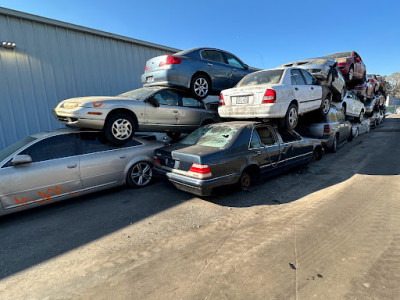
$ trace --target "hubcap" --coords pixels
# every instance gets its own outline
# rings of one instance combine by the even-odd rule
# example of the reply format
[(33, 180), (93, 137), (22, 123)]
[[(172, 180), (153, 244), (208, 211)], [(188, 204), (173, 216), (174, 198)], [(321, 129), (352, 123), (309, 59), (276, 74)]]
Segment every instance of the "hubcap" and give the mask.
[(139, 186), (143, 186), (147, 185), (150, 181), (152, 177), (152, 170), (149, 164), (144, 162), (142, 162), (137, 164), (132, 168), (131, 177), (132, 181), (137, 185)]
[(297, 123), (298, 116), (297, 114), (297, 110), (295, 108), (291, 108), (289, 112), (289, 116), (288, 117), (290, 126), (293, 128), (294, 128)]
[(349, 80), (352, 80), (353, 79), (353, 75), (354, 71), (355, 70), (351, 69), (349, 71)]
[(324, 102), (324, 106), (323, 111), (325, 114), (328, 113), (328, 112), (330, 108), (330, 103), (329, 99), (325, 99)]
[(112, 133), (115, 138), (119, 140), (123, 140), (127, 139), (131, 135), (133, 130), (132, 125), (128, 120), (124, 119), (117, 119), (112, 125)]
[(206, 79), (202, 78), (198, 78), (194, 83), (194, 90), (196, 94), (197, 95), (201, 97), (205, 96), (208, 92), (208, 84)]
[(243, 176), (241, 182), (241, 186), (243, 190), (249, 189), (248, 188), (250, 185), (250, 176), (246, 174), (246, 175)]

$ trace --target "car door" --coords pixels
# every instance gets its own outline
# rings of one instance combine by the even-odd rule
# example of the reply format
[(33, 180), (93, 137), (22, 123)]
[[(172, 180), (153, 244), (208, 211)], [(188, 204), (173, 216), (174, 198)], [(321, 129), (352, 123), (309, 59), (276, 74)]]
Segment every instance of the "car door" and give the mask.
[(361, 58), (358, 54), (359, 53), (354, 52), (354, 73), (357, 74), (357, 77), (361, 77), (363, 74), (364, 72), (362, 64), (363, 65)]
[(161, 131), (170, 130), (179, 130), (179, 100), (180, 94), (176, 91), (172, 89), (164, 89), (151, 96), (158, 104), (158, 106), (155, 106), (150, 103), (146, 103), (146, 109), (145, 107), (147, 123), (146, 128), (148, 130), (157, 130)]
[(348, 139), (349, 135), (350, 137), (351, 126), (349, 126), (349, 121), (346, 121), (343, 112), (339, 110), (336, 110), (336, 114), (338, 123), (339, 131), (339, 143), (341, 143)]
[(257, 163), (260, 168), (261, 174), (268, 173), (271, 167), (270, 161), (269, 161), (268, 157), (268, 153), (264, 146), (261, 142), (260, 138), (255, 128), (253, 128), (252, 134), (250, 140), (249, 147), (249, 151), (253, 154), (251, 159)]
[(219, 90), (226, 89), (231, 87), (231, 80), (232, 68), (228, 65), (224, 55), (221, 51), (213, 50), (201, 50), (201, 55), (204, 60), (206, 72), (211, 76), (212, 86), (212, 90)]
[(244, 65), (238, 58), (231, 54), (226, 52), (224, 52), (224, 53), (227, 63), (231, 68), (231, 84), (230, 82), (231, 87), (235, 86), (241, 79), (249, 73), (248, 69), (244, 66)]
[(318, 84), (316, 79), (304, 69), (300, 70), (303, 75), (307, 85), (309, 89), (309, 97), (307, 100), (309, 110), (313, 110), (317, 109), (321, 106), (322, 98), (322, 87)]
[(293, 69), (289, 72), (291, 72), (291, 87), (293, 90), (295, 98), (298, 102), (299, 103), (298, 112), (302, 113), (308, 110), (308, 105), (310, 104), (305, 101), (308, 99), (308, 89), (306, 85), (306, 83), (299, 69)]
[(19, 155), (28, 155), (32, 158), (32, 162), (16, 166), (12, 166), (10, 162), (5, 165), (1, 170), (1, 175), (0, 190), (2, 191), (1, 202), (5, 210), (20, 207), (42, 203), (47, 203), (78, 195), (82, 187), (80, 177), (80, 173), (79, 158), (77, 154), (77, 133), (71, 133), (69, 134), (62, 134), (45, 138), (38, 141), (19, 153)]
[(263, 147), (263, 151), (265, 158), (267, 162), (263, 167), (262, 171), (264, 175), (269, 174), (267, 175), (275, 174), (278, 170), (280, 166), (280, 145), (277, 137), (275, 136), (274, 131), (269, 125), (260, 125), (255, 127), (253, 131), (255, 131), (259, 137)]
[(79, 149), (80, 169), (82, 185), (84, 189), (98, 189), (119, 184), (123, 178), (123, 171), (128, 161), (129, 153), (129, 147), (131, 141), (124, 145), (120, 146), (111, 143), (99, 132), (80, 132), (80, 145)]
[(207, 111), (204, 106), (203, 102), (196, 100), (191, 97), (186, 95), (182, 95), (181, 101), (179, 109), (179, 118), (178, 123), (183, 131), (191, 131), (199, 127)]

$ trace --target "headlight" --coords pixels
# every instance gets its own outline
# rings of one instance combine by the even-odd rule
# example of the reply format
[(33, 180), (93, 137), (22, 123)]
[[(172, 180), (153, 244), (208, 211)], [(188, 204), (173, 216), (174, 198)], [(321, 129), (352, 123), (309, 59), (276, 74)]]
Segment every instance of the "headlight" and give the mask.
[(60, 106), (60, 108), (73, 109), (79, 106), (79, 103), (69, 102), (64, 102), (66, 103), (62, 103)]

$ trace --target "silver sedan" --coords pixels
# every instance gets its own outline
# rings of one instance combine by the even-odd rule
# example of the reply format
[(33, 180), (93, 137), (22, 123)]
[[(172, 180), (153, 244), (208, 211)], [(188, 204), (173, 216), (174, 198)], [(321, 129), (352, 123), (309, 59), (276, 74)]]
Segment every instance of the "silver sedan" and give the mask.
[(0, 215), (6, 214), (42, 205), (125, 184), (134, 187), (140, 187), (148, 185), (152, 178), (152, 159), (154, 149), (162, 147), (162, 143), (135, 138), (122, 146), (117, 146), (105, 140), (102, 133), (97, 131), (81, 131), (70, 129), (64, 129), (56, 131), (38, 134), (27, 137), (0, 151)]
[(108, 140), (116, 144), (122, 144), (128, 141), (136, 131), (155, 132), (164, 132), (176, 138), (180, 133), (188, 133), (203, 125), (219, 121), (219, 117), (216, 108), (212, 109), (206, 106), (202, 100), (196, 100), (188, 95), (183, 91), (177, 89), (164, 87), (149, 87), (133, 90), (114, 97), (89, 97), (73, 98), (61, 101), (53, 111), (56, 120), (66, 125), (73, 127), (85, 128), (103, 130)]

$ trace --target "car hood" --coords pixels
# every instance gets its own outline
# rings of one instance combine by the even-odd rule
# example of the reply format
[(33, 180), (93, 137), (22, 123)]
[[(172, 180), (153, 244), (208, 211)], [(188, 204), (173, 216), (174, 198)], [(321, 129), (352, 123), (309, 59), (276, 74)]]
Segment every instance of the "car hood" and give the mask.
[(68, 103), (73, 104), (77, 104), (77, 105), (82, 107), (86, 106), (97, 107), (95, 108), (100, 107), (103, 105), (104, 101), (111, 101), (126, 100), (130, 100), (137, 101), (132, 99), (124, 97), (120, 97), (116, 96), (117, 97), (105, 96), (91, 96), (87, 97), (79, 97), (66, 99), (59, 103), (58, 107), (64, 104)]

